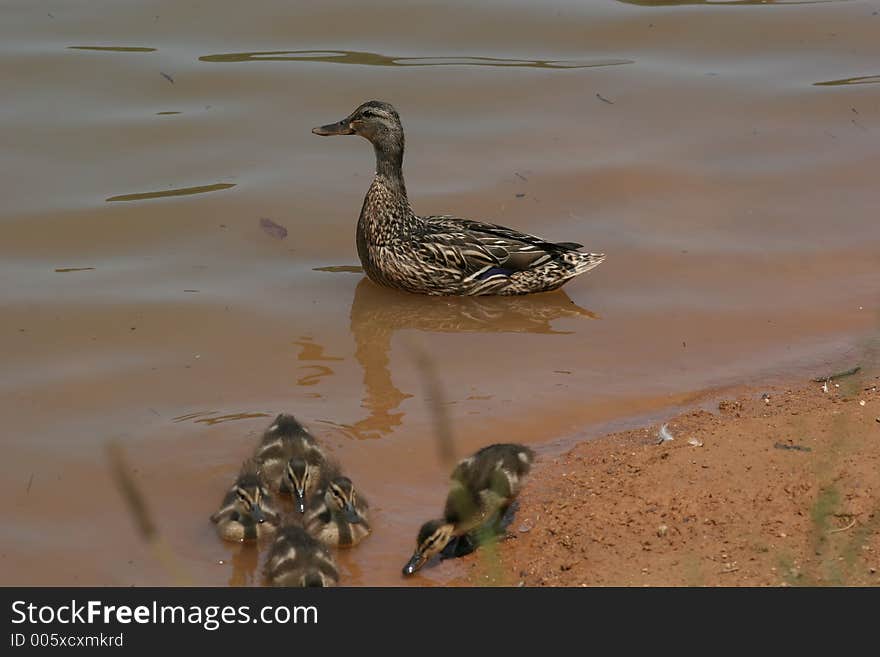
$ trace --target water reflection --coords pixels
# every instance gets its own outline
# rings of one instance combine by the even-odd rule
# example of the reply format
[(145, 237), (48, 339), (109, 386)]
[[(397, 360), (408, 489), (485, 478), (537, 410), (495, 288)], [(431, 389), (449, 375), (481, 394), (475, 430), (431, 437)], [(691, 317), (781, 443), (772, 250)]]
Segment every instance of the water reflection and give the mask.
[(67, 49), (109, 52), (154, 52), (158, 49), (149, 47), (134, 47), (112, 46), (68, 46)]
[(631, 60), (621, 59), (579, 60), (540, 60), (461, 56), (435, 57), (410, 57), (390, 56), (368, 52), (337, 50), (291, 50), (279, 51), (245, 52), (207, 55), (199, 57), (199, 61), (219, 63), (258, 61), (294, 61), (377, 66), (474, 66), (519, 67), (565, 69), (610, 66), (635, 63)]
[(133, 201), (144, 200), (167, 197), (189, 195), (204, 193), (228, 189), (237, 185), (231, 183), (219, 183), (210, 185), (182, 188), (178, 188), (159, 191), (138, 193), (114, 196), (106, 199), (106, 202)]
[(230, 413), (221, 415), (217, 415), (218, 411), (203, 411), (199, 412), (190, 413), (172, 418), (172, 422), (178, 423), (192, 420), (195, 423), (199, 423), (206, 424), (210, 426), (232, 421), (245, 420), (264, 417), (269, 417), (269, 413), (261, 412), (250, 412)]
[(656, 6), (699, 5), (791, 5), (814, 4), (823, 4), (837, 2), (847, 2), (851, 0), (616, 0), (619, 2), (649, 7)]
[(247, 544), (243, 544), (232, 547), (233, 553), (231, 559), (232, 571), (227, 585), (240, 587), (247, 586), (258, 586), (262, 582), (257, 582), (255, 578), (259, 561), (259, 550), (257, 545)]
[(552, 321), (567, 317), (596, 318), (593, 313), (576, 305), (564, 291), (518, 297), (427, 297), (400, 292), (380, 287), (365, 278), (357, 284), (350, 314), (350, 327), (356, 346), (355, 356), (363, 371), (364, 391), (362, 406), (369, 412), (368, 416), (353, 425), (342, 427), (349, 434), (359, 439), (376, 439), (388, 434), (402, 423), (403, 413), (397, 409), (402, 401), (411, 396), (395, 387), (389, 365), (392, 339), (395, 332), (406, 329), (419, 331), (461, 333), (476, 332), (565, 334), (570, 332), (553, 330)]
[(868, 76), (864, 76), (847, 78), (842, 79), (818, 82), (814, 83), (814, 86), (837, 86), (848, 85), (871, 84), (880, 83), (880, 75), (872, 75)]

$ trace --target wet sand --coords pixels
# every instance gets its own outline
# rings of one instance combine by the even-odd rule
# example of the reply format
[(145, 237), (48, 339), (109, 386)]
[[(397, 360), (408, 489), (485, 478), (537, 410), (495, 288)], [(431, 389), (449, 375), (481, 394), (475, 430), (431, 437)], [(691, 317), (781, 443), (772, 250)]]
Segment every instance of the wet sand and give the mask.
[[(375, 508), (375, 535), (341, 558), (344, 583), (353, 585), (444, 584), (459, 573), (435, 570), (402, 583), (399, 573), (421, 521), (437, 513), (450, 465), (437, 457), (432, 407), (415, 354), (432, 355), (460, 457), (491, 441), (518, 440), (553, 455), (587, 438), (632, 426), (744, 383), (785, 381), (863, 355), (880, 322), (880, 224), (877, 219), (880, 116), (876, 6), (868, 2), (737, 4), (552, 3), (430, 10), (391, 3), (307, 9), (286, 3), (63, 2), (42, 4), (7, 2), (0, 30), (0, 75), (4, 77), (3, 208), (0, 212), (0, 409), (4, 421), (0, 495), (13, 502), (1, 529), (0, 582), (7, 584), (164, 584), (172, 581), (141, 542), (108, 473), (105, 445), (112, 438), (121, 443), (165, 537), (192, 583), (212, 585), (259, 583), (257, 552), (220, 544), (207, 520), (262, 430), (279, 411), (291, 412), (310, 425), (363, 489)], [(374, 166), (368, 144), (353, 138), (319, 139), (309, 129), (340, 117), (373, 96), (397, 105), (407, 134), (406, 180), (416, 212), (460, 214), (584, 244), (609, 256), (603, 265), (558, 293), (519, 299), (429, 299), (378, 289), (358, 274), (353, 227)], [(266, 218), (289, 230), (283, 240), (260, 227)]]
[(658, 444), (659, 424), (604, 436), (537, 464), (521, 498), (518, 513), (509, 530), (511, 536), (491, 552), (474, 553), (454, 565), (468, 570), (456, 583), (466, 585), (586, 586), (879, 586), (880, 578), (880, 377), (865, 375), (831, 384), (825, 393), (819, 383), (794, 387), (739, 389), (702, 408), (669, 418), (665, 425), (673, 440)]

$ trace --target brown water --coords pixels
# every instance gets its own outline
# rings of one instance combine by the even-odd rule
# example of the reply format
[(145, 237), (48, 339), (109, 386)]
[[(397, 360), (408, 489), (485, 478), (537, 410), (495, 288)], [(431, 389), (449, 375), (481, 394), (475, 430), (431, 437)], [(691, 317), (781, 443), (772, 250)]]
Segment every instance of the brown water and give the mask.
[[(257, 551), (221, 544), (207, 519), (261, 431), (278, 411), (294, 412), (325, 441), (373, 503), (375, 535), (340, 558), (346, 584), (398, 584), (419, 523), (440, 511), (448, 467), (438, 461), (418, 353), (432, 354), (461, 456), (490, 441), (515, 440), (552, 449), (732, 384), (800, 376), (857, 359), (877, 326), (880, 252), (880, 2), (499, 2), (415, 8), (404, 2), (327, 3), (319, 10), (286, 1), (7, 0), (0, 11), (2, 213), (0, 217), (2, 480), (0, 579), (4, 584), (166, 584), (172, 580), (141, 542), (108, 473), (104, 443), (120, 439), (163, 534), (191, 583), (260, 583)], [(355, 138), (320, 139), (309, 132), (374, 97), (395, 103), (407, 130), (406, 180), (416, 211), (482, 218), (608, 253), (607, 262), (560, 293), (520, 299), (433, 299), (379, 290), (355, 272), (354, 224), (374, 166), (370, 146)], [(414, 584), (444, 583), (457, 571), (452, 562), (407, 581)], [(265, 217), (289, 230), (282, 240), (260, 226)]]

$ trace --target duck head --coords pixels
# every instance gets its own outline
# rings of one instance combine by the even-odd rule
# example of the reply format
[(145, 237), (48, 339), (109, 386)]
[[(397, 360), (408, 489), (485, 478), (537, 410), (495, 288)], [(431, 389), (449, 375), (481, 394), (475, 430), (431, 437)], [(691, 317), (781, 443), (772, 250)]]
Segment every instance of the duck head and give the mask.
[(361, 514), (357, 507), (358, 500), (356, 491), (350, 479), (346, 477), (341, 476), (333, 479), (328, 486), (325, 495), (325, 501), (329, 508), (336, 513), (341, 514), (346, 521), (353, 524), (365, 523), (365, 519)]
[(421, 528), (418, 534), (416, 550), (403, 569), (403, 575), (412, 575), (429, 560), (444, 549), (450, 542), (454, 535), (454, 525), (441, 519), (427, 521)]
[(350, 115), (338, 122), (314, 128), (312, 132), (317, 135), (324, 136), (347, 135), (358, 135), (370, 141), (374, 147), (379, 158), (397, 155), (402, 159), (404, 144), (403, 130), (399, 115), (392, 105), (382, 101), (373, 100), (364, 103), (355, 110)]
[(277, 521), (277, 515), (272, 505), (271, 496), (259, 476), (253, 471), (252, 466), (246, 465), (235, 484), (234, 489), (236, 496), (235, 505), (240, 514), (250, 518), (257, 524), (262, 524), (268, 521), (273, 523)]

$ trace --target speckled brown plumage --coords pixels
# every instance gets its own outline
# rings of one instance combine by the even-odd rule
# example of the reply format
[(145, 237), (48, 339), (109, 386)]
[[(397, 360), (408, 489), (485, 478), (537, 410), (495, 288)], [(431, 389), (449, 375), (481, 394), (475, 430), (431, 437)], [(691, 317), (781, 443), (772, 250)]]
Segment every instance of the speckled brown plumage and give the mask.
[(396, 111), (390, 104), (379, 101), (368, 101), (340, 122), (313, 129), (319, 135), (358, 134), (373, 143), (376, 156), (376, 174), (366, 195), (357, 225), (357, 250), (365, 272), (376, 283), (416, 293), (435, 295), (518, 295), (557, 289), (573, 278), (599, 265), (606, 258), (602, 253), (579, 253), (580, 243), (551, 243), (538, 237), (500, 226), (445, 215), (421, 217), (415, 214), (409, 203), (402, 173), (404, 146), (403, 129)]

